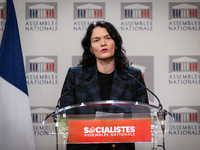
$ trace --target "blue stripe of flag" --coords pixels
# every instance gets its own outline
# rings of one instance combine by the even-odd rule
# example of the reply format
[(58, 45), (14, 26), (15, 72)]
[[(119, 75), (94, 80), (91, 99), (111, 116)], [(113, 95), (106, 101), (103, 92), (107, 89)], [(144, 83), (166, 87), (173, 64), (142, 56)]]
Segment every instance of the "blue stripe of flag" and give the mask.
[(14, 5), (12, 0), (7, 0), (7, 18), (5, 27), (2, 39), (0, 50), (0, 76), (5, 80), (19, 89), (28, 95), (27, 87), (26, 82), (24, 66), (20, 39), (17, 21)]

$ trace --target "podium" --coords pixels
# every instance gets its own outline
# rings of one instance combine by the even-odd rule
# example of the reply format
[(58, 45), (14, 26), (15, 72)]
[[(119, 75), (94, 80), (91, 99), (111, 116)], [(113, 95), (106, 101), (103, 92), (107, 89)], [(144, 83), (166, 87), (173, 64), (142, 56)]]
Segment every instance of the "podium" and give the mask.
[(145, 103), (136, 102), (132, 101), (126, 101), (108, 100), (106, 101), (99, 101), (89, 102), (67, 106), (63, 108), (57, 110), (48, 116), (46, 118), (43, 122), (43, 126), (50, 119), (53, 117), (56, 121), (55, 122), (55, 130), (49, 129), (47, 128), (43, 130), (49, 134), (56, 135), (56, 146), (58, 150), (67, 150), (67, 144), (90, 144), (113, 143), (150, 143), (150, 149), (155, 150), (159, 147), (164, 148), (165, 116), (167, 115), (167, 111), (153, 105), (149, 105)]

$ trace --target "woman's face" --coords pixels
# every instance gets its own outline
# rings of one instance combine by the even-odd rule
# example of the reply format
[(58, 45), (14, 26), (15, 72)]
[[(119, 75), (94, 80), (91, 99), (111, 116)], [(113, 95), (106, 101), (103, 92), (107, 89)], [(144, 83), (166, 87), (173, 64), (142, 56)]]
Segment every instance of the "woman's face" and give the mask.
[(101, 27), (97, 27), (93, 29), (91, 37), (91, 45), (90, 49), (91, 53), (95, 55), (97, 61), (102, 60), (106, 61), (107, 60), (111, 59), (112, 60), (114, 56), (115, 50), (115, 42), (111, 37), (108, 32), (106, 28)]

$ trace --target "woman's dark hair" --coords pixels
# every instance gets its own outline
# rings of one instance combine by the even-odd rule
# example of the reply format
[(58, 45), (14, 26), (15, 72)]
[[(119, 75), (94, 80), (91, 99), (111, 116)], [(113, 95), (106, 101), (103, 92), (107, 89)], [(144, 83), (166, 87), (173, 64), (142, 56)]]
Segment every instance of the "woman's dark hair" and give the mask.
[(82, 43), (81, 43), (84, 50), (82, 57), (82, 59), (79, 64), (79, 65), (83, 65), (83, 69), (86, 69), (96, 63), (96, 59), (94, 55), (90, 52), (91, 42), (91, 37), (93, 29), (97, 27), (101, 27), (106, 28), (106, 29), (111, 37), (115, 42), (116, 49), (115, 52), (114, 56), (115, 58), (115, 66), (116, 70), (120, 72), (125, 69), (130, 65), (128, 60), (126, 56), (125, 55), (125, 50), (122, 46), (123, 41), (119, 33), (115, 27), (110, 23), (106, 21), (96, 21), (98, 22), (91, 23), (87, 29), (87, 30), (86, 34), (82, 40)]

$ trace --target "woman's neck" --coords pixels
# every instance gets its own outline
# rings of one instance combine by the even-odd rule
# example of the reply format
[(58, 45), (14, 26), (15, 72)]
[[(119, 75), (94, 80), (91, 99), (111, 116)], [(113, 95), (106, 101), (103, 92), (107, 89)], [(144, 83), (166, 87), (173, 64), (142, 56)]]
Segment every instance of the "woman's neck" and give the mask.
[(105, 61), (104, 59), (103, 61), (97, 60), (97, 67), (98, 71), (105, 74), (109, 74), (112, 73), (115, 69), (115, 60), (113, 57), (112, 59)]

